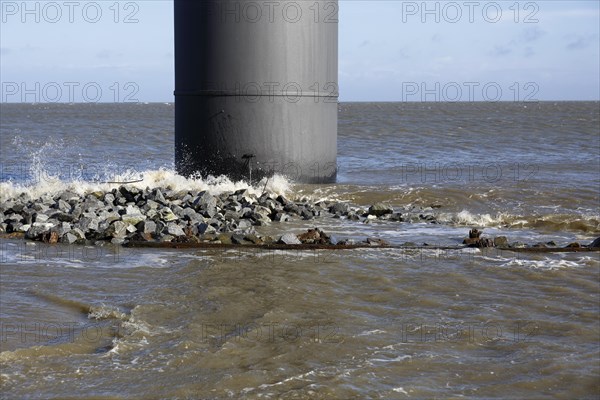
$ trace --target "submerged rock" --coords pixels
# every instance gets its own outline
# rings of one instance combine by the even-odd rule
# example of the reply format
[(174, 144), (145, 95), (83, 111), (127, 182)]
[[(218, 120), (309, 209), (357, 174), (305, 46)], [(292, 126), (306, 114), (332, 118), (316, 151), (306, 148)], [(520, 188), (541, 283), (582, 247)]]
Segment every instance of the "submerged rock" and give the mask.
[(309, 244), (328, 245), (335, 244), (336, 240), (318, 228), (313, 229), (309, 229), (307, 232), (297, 235), (297, 237), (301, 242), (303, 244)]
[(333, 214), (347, 215), (350, 210), (350, 206), (346, 203), (335, 203), (329, 207), (329, 212)]
[(392, 207), (388, 205), (381, 203), (376, 203), (369, 208), (368, 213), (369, 215), (373, 215), (379, 217), (388, 214), (393, 214), (394, 211)]
[(494, 238), (494, 245), (497, 247), (509, 247), (509, 243), (507, 237), (505, 236), (499, 236)]
[(469, 231), (469, 237), (470, 239), (474, 239), (479, 238), (482, 233), (482, 232), (475, 228), (474, 228)]
[(469, 231), (469, 237), (464, 239), (462, 243), (469, 247), (478, 248), (484, 248), (493, 247), (497, 246), (497, 242), (503, 243), (506, 240), (506, 245), (507, 243), (506, 237), (498, 237), (494, 240), (487, 238), (481, 237), (482, 232), (475, 228), (474, 228)]

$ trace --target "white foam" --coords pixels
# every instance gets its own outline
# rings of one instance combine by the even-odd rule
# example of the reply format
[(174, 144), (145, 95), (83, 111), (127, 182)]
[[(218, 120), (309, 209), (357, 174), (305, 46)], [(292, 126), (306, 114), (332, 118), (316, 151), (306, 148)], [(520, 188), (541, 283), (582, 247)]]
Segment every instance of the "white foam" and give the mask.
[(544, 270), (555, 270), (562, 269), (581, 268), (586, 267), (584, 263), (577, 261), (571, 261), (562, 259), (560, 260), (553, 259), (535, 260), (528, 260), (524, 259), (514, 258), (505, 263), (502, 264), (501, 267), (523, 267)]
[(268, 179), (264, 179), (252, 186), (244, 181), (233, 182), (225, 176), (204, 178), (198, 177), (187, 178), (178, 174), (174, 170), (162, 168), (157, 170), (136, 171), (128, 170), (111, 176), (109, 184), (100, 175), (90, 180), (62, 180), (58, 177), (43, 172), (37, 172), (33, 175), (37, 177), (33, 182), (25, 183), (9, 182), (0, 182), (0, 202), (25, 194), (35, 199), (44, 194), (54, 195), (64, 191), (70, 191), (79, 195), (83, 195), (96, 191), (109, 191), (121, 185), (113, 182), (132, 182), (123, 185), (140, 189), (151, 188), (164, 188), (179, 191), (207, 191), (214, 195), (247, 188), (251, 194), (260, 195), (264, 190), (277, 194), (285, 194), (291, 191), (292, 183), (283, 176), (276, 175)]
[(528, 223), (525, 221), (514, 221), (514, 216), (506, 213), (499, 213), (494, 216), (490, 214), (473, 214), (467, 210), (463, 210), (458, 213), (441, 213), (439, 217), (440, 221), (461, 225), (466, 225), (470, 226), (474, 225), (479, 226), (494, 226), (505, 223), (511, 220), (511, 224)]
[(386, 331), (378, 329), (376, 329), (374, 330), (364, 331), (358, 334), (357, 336), (370, 336), (370, 335), (386, 333)]
[(401, 387), (397, 387), (399, 388), (393, 388), (393, 391), (399, 393), (405, 394), (405, 395), (409, 396), (408, 392)]

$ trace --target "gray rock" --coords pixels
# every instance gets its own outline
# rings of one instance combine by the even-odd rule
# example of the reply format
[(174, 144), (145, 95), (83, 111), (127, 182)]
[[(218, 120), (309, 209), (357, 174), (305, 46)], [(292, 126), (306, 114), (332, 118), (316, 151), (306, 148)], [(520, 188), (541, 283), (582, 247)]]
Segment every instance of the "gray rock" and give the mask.
[(60, 222), (60, 223), (52, 228), (51, 231), (56, 232), (61, 237), (72, 230), (72, 227), (70, 223), (66, 222)]
[(145, 234), (149, 233), (153, 235), (156, 231), (157, 226), (155, 222), (150, 220), (146, 220), (139, 222), (136, 226), (138, 232)]
[(273, 221), (282, 222), (286, 222), (290, 220), (290, 216), (289, 215), (282, 212), (277, 212), (273, 217)]
[(171, 222), (179, 219), (172, 211), (169, 207), (165, 207), (160, 210), (159, 211), (159, 215), (162, 220), (166, 222)]
[(167, 230), (168, 234), (176, 237), (179, 236), (184, 236), (185, 234), (183, 230), (180, 226), (173, 222), (172, 222), (167, 225)]
[(244, 205), (251, 205), (256, 203), (257, 201), (256, 197), (254, 195), (248, 194), (247, 195), (247, 190), (245, 194), (240, 197), (237, 198), (239, 199), (238, 201), (242, 203)]
[(206, 209), (201, 213), (204, 217), (211, 218), (212, 218), (218, 215), (217, 209), (213, 207), (210, 207)]
[(157, 210), (151, 209), (145, 213), (147, 219), (155, 220), (160, 219), (160, 216)]
[(123, 245), (126, 241), (126, 239), (124, 238), (117, 238), (115, 237), (111, 239), (111, 243), (115, 245)]
[(104, 204), (111, 206), (114, 205), (115, 197), (112, 193), (106, 193), (104, 196)]
[(151, 210), (155, 210), (159, 208), (160, 204), (157, 202), (153, 200), (148, 199), (143, 207), (143, 210), (146, 211)]
[(235, 200), (231, 200), (231, 201), (224, 203), (226, 204), (224, 208), (226, 210), (230, 210), (236, 212), (240, 212), (242, 209), (242, 205), (236, 201)]
[(74, 227), (70, 232), (78, 237), (78, 239), (86, 239), (85, 234), (81, 229)]
[(252, 225), (252, 224), (249, 220), (241, 219), (237, 224), (238, 229), (247, 229), (251, 227)]
[(91, 230), (97, 231), (98, 229), (99, 220), (96, 218), (82, 217), (76, 226), (84, 232), (87, 232)]
[(40, 213), (36, 213), (35, 215), (34, 213), (34, 222), (46, 222), (49, 218), (49, 216), (45, 214)]
[(218, 242), (219, 240), (221, 244), (232, 244), (232, 235), (228, 233), (225, 233), (218, 235)]
[(167, 203), (166, 199), (165, 199), (163, 194), (160, 189), (155, 189), (154, 193), (153, 191), (153, 196), (151, 199), (159, 203), (161, 203), (166, 205)]
[(23, 220), (22, 216), (19, 214), (15, 213), (11, 213), (6, 217), (5, 222), (7, 221), (10, 222), (19, 222)]
[(125, 238), (127, 234), (127, 226), (129, 225), (122, 221), (115, 221), (110, 225), (106, 231), (106, 234), (114, 238)]
[(231, 236), (231, 242), (234, 244), (243, 245), (249, 243), (244, 239), (244, 235), (241, 235), (235, 234)]
[(67, 213), (62, 212), (58, 212), (51, 215), (51, 218), (56, 219), (61, 222), (73, 222), (74, 220), (74, 216)]
[(241, 215), (237, 212), (232, 210), (227, 210), (224, 215), (224, 218), (227, 220), (236, 220), (240, 219)]
[(286, 233), (288, 234), (284, 234), (279, 240), (279, 243), (290, 245), (302, 244), (302, 243), (298, 238), (297, 236), (291, 233)]
[(481, 244), (481, 239), (479, 238), (466, 238), (463, 240), (463, 244), (467, 245), (469, 247), (482, 247)]
[(147, 218), (138, 207), (130, 205), (126, 207), (125, 214), (121, 216), (121, 220), (126, 223), (134, 226)]
[(7, 232), (8, 233), (10, 233), (22, 231), (24, 224), (20, 222), (11, 221), (8, 223)]
[(287, 205), (287, 204), (291, 203), (289, 199), (288, 199), (284, 196), (283, 195), (279, 195), (275, 200), (283, 206)]
[(41, 213), (47, 213), (50, 208), (49, 206), (45, 204), (40, 202), (36, 202), (33, 206), (33, 209)]
[(64, 234), (61, 238), (61, 242), (69, 244), (73, 244), (74, 243), (78, 240), (77, 236), (69, 232), (69, 233)]
[(27, 231), (25, 237), (26, 235), (26, 238), (35, 240), (38, 239), (44, 234), (48, 233), (53, 226), (52, 224), (38, 223), (34, 223)]
[(299, 215), (301, 212), (301, 207), (296, 204), (290, 202), (284, 206), (284, 211), (288, 212), (289, 213), (293, 213)]
[(71, 201), (73, 200), (78, 201), (80, 197), (76, 194), (72, 192), (68, 191), (63, 191), (59, 196), (60, 200), (62, 200), (66, 202)]
[(196, 211), (205, 210), (212, 208), (217, 208), (217, 199), (206, 191), (203, 191), (194, 199), (193, 204), (196, 210)]
[(184, 219), (190, 221), (202, 221), (203, 217), (198, 214), (194, 209), (190, 208), (183, 208), (180, 213), (178, 213), (179, 216)]
[(181, 199), (182, 203), (187, 203), (189, 204), (192, 200), (193, 202), (194, 197), (188, 192), (186, 192), (182, 197)]
[(160, 242), (172, 242), (175, 238), (174, 236), (170, 235), (166, 234), (168, 235), (162, 235), (159, 239)]
[(389, 214), (389, 219), (390, 221), (399, 222), (403, 222), (404, 220), (402, 213), (398, 213), (400, 212), (397, 213)]
[(505, 236), (499, 236), (494, 238), (494, 246), (497, 247), (509, 247), (509, 243), (507, 237)]
[(600, 248), (600, 237), (596, 239), (589, 245), (589, 247), (594, 248)]
[(469, 231), (469, 238), (473, 239), (480, 238), (482, 232), (475, 228), (474, 228)]
[(329, 212), (334, 214), (347, 215), (350, 210), (350, 206), (346, 203), (335, 203), (329, 207)]
[(72, 208), (70, 204), (65, 201), (66, 200), (59, 199), (56, 206), (57, 209), (65, 213), (69, 213), (70, 212)]
[(382, 203), (376, 203), (369, 208), (368, 213), (370, 215), (374, 215), (378, 217), (388, 214), (392, 214), (394, 209), (390, 206)]
[(206, 233), (211, 233), (207, 231), (210, 226), (210, 225), (204, 222), (203, 223), (197, 224), (196, 227), (197, 232), (199, 235), (203, 235)]
[(138, 192), (136, 188), (130, 187), (122, 186), (118, 188), (118, 193), (120, 193), (120, 198), (124, 198), (127, 202), (135, 202), (135, 195), (139, 193)]

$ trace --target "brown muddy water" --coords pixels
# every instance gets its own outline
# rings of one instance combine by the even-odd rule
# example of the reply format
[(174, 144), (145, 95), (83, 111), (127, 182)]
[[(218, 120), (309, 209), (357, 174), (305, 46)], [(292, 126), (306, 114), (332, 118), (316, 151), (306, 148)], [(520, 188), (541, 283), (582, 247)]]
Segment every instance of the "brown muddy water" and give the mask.
[[(597, 253), (526, 254), (489, 250), (363, 249), (336, 251), (172, 250), (54, 245), (0, 239), (0, 381), (2, 398), (105, 399), (285, 398), (290, 399), (413, 398), (598, 398), (600, 391), (600, 260)], [(459, 245), (471, 226), (480, 227), (487, 236), (506, 235), (511, 242), (588, 243), (600, 235), (600, 111), (598, 103), (471, 104), (340, 104), (339, 181), (336, 185), (293, 185), (282, 177), (271, 182), (272, 188), (293, 197), (331, 198), (365, 206), (382, 200), (397, 207), (432, 206), (441, 224), (384, 222), (360, 223), (328, 217), (312, 221), (295, 221), (264, 227), (262, 233), (298, 232), (316, 226), (343, 238), (381, 237), (395, 244)], [(1, 105), (2, 200), (26, 192), (33, 195), (67, 189), (93, 191), (106, 176), (122, 178), (142, 176), (142, 186), (206, 188), (217, 193), (246, 185), (222, 180), (187, 180), (172, 173), (173, 105)]]

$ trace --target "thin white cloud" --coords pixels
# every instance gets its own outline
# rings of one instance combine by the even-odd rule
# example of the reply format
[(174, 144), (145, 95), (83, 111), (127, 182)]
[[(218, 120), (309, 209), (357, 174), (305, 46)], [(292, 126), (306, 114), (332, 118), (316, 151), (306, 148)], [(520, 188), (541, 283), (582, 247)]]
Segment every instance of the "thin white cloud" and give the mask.
[(568, 42), (566, 46), (567, 50), (578, 50), (586, 48), (592, 44), (592, 43), (597, 42), (597, 36), (593, 34), (588, 35), (569, 35), (567, 38)]

